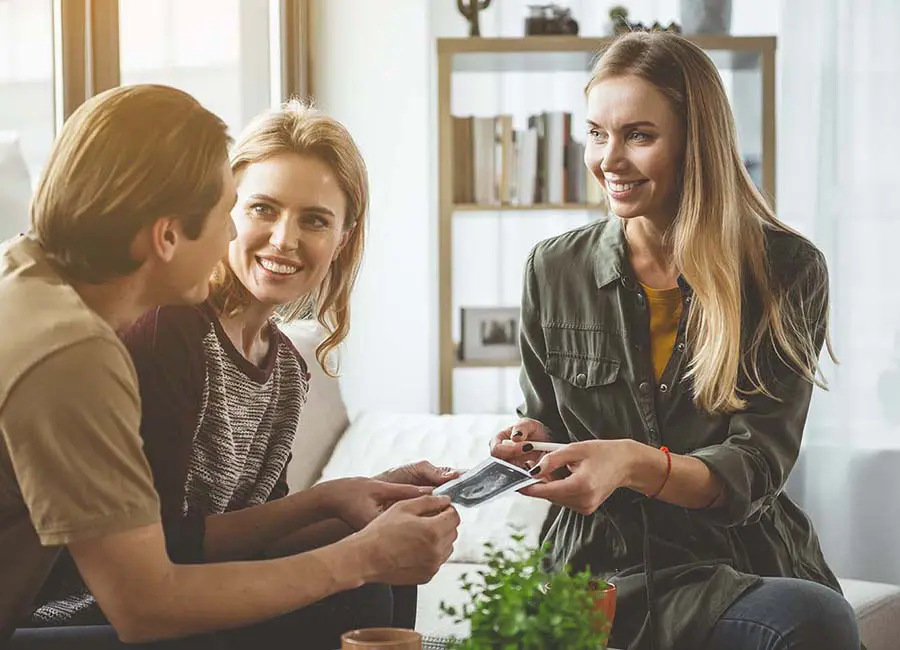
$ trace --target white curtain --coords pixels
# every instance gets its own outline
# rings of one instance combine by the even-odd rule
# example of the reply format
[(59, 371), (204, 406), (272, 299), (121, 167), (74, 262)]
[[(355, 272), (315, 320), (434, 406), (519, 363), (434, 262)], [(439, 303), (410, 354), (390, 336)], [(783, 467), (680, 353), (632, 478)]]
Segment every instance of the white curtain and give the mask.
[(780, 71), (778, 129), (778, 215), (807, 234), (824, 250), (831, 270), (831, 330), (839, 365), (824, 364), (831, 391), (816, 391), (800, 459), (788, 489), (814, 519), (828, 560), (839, 575), (900, 584), (900, 507), (896, 498), (900, 493), (900, 282), (896, 277), (900, 231), (900, 205), (897, 201), (900, 141), (900, 43), (895, 35), (900, 22), (900, 2), (893, 0), (782, 0), (779, 40)]
[(809, 437), (838, 443), (883, 444), (900, 441), (900, 282), (894, 275), (899, 257), (896, 246), (900, 232), (900, 204), (897, 200), (900, 141), (900, 41), (895, 36), (900, 23), (900, 3), (895, 0), (783, 0), (779, 43), (780, 71), (778, 130), (778, 211), (781, 217), (811, 236), (826, 254), (830, 268), (832, 298), (831, 329), (839, 366), (825, 365), (832, 390), (817, 394), (810, 417)]

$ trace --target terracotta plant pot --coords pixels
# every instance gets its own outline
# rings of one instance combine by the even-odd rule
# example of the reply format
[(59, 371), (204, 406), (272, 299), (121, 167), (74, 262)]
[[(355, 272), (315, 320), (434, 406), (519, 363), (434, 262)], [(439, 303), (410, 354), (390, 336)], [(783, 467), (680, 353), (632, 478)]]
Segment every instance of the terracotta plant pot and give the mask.
[(591, 585), (594, 598), (595, 610), (602, 612), (604, 619), (603, 627), (608, 634), (612, 627), (615, 615), (616, 609), (617, 594), (615, 585), (610, 583), (606, 583), (602, 586), (595, 583)]
[(347, 632), (342, 635), (342, 650), (422, 650), (422, 636), (414, 631), (396, 628), (368, 628)]

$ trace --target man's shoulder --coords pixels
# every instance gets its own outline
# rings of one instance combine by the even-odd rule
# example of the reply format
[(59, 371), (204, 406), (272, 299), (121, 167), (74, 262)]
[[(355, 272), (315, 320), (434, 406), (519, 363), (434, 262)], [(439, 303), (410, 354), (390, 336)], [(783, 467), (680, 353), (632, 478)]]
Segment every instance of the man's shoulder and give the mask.
[(0, 320), (4, 345), (0, 349), (0, 400), (17, 380), (30, 369), (55, 353), (81, 342), (96, 341), (124, 349), (110, 326), (86, 306), (74, 289), (54, 272), (47, 263), (28, 251), (28, 243), (14, 240), (0, 248)]

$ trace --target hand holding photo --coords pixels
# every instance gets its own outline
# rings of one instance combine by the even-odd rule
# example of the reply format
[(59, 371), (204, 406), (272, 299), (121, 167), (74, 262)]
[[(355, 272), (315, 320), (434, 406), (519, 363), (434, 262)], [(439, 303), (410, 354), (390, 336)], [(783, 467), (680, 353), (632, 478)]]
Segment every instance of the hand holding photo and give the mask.
[(453, 480), (435, 489), (433, 493), (437, 495), (445, 494), (451, 497), (451, 502), (462, 507), (476, 507), (484, 504), (509, 492), (521, 489), (537, 482), (528, 472), (500, 459), (488, 458), (480, 464)]

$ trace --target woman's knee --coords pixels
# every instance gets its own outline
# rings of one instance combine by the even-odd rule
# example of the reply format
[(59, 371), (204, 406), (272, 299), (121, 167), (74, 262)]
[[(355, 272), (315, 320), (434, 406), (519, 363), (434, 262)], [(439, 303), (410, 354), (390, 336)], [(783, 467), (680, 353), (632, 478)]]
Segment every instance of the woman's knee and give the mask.
[(726, 611), (713, 629), (711, 648), (717, 648), (725, 641), (728, 648), (764, 648), (768, 650), (859, 650), (859, 634), (857, 620), (851, 606), (840, 594), (825, 586), (809, 581), (787, 578), (766, 578), (757, 586), (749, 590)]
[(790, 609), (795, 612), (797, 623), (792, 634), (786, 635), (785, 650), (857, 650), (860, 646), (858, 622), (852, 607), (842, 595), (823, 585), (809, 581), (793, 580), (791, 587), (785, 595), (785, 600), (791, 602)]
[(393, 620), (393, 596), (390, 586), (378, 583), (366, 584), (354, 590), (340, 594), (340, 605), (345, 609), (346, 619), (355, 628), (382, 627), (391, 627)]

